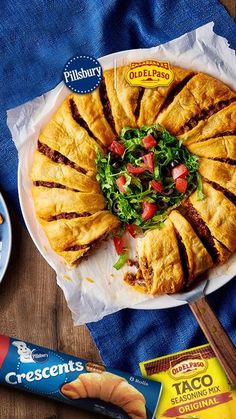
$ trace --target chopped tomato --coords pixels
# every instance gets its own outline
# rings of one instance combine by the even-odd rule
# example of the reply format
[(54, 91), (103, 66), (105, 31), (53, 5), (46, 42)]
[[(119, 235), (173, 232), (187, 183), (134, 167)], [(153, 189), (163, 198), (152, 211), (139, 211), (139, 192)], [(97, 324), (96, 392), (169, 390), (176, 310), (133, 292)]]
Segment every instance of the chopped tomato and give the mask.
[(154, 137), (150, 134), (148, 135), (142, 139), (142, 143), (145, 148), (148, 149), (149, 149), (157, 145), (157, 142)]
[(179, 179), (176, 179), (175, 183), (177, 191), (181, 193), (185, 193), (188, 185), (188, 181), (187, 180), (182, 178), (177, 178)]
[(154, 153), (151, 152), (143, 156), (143, 159), (145, 163), (147, 170), (151, 172), (152, 174), (154, 171)]
[(155, 214), (157, 210), (157, 205), (153, 203), (150, 203), (146, 201), (145, 200), (142, 204), (142, 217), (143, 221), (145, 221), (152, 218)]
[(116, 251), (118, 255), (121, 255), (123, 253), (125, 246), (125, 242), (124, 237), (116, 236), (112, 238), (114, 239), (113, 240)]
[(147, 169), (145, 165), (139, 166), (134, 166), (130, 163), (127, 164), (127, 169), (128, 173), (136, 175), (144, 173), (146, 170)]
[(161, 192), (163, 191), (163, 187), (162, 183), (155, 180), (152, 180), (150, 183), (152, 188), (156, 191), (160, 193)]
[(137, 234), (137, 226), (133, 224), (126, 224), (126, 229), (133, 238), (135, 238)]
[(109, 150), (110, 151), (120, 156), (122, 156), (124, 154), (125, 150), (125, 146), (119, 142), (114, 140), (113, 142), (112, 140), (112, 142), (108, 148)]
[(183, 164), (180, 164), (178, 165), (172, 169), (172, 176), (174, 180), (178, 179), (179, 178), (186, 178), (184, 177), (188, 176), (189, 172), (188, 168)]
[(119, 176), (116, 181), (117, 186), (119, 190), (119, 192), (124, 193), (126, 192), (124, 186), (126, 183), (126, 178), (123, 176)]

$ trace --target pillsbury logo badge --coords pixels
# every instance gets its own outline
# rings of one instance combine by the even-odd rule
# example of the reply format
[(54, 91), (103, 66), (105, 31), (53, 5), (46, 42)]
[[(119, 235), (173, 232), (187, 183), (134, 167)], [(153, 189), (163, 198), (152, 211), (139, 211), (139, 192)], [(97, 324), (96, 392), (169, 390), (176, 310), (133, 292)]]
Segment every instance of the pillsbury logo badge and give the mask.
[(90, 93), (98, 87), (101, 81), (102, 77), (102, 68), (99, 62), (93, 57), (85, 55), (80, 55), (70, 59), (65, 66), (63, 73), (65, 83), (68, 88), (74, 92), (82, 94)]
[(41, 363), (47, 362), (49, 356), (48, 353), (45, 352), (41, 350), (33, 349), (32, 353), (32, 357), (34, 361), (34, 362)]

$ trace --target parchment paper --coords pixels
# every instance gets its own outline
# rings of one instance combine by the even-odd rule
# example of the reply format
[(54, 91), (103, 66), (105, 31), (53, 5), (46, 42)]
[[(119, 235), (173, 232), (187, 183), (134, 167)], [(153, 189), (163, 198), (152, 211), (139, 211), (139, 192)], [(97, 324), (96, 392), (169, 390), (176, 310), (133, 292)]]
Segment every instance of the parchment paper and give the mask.
[[(55, 89), (23, 105), (8, 111), (8, 118), (7, 122), (19, 154), (19, 193), (22, 209), (26, 224), (35, 243), (41, 253), (56, 272), (58, 285), (63, 289), (68, 305), (72, 313), (75, 325), (98, 320), (104, 316), (126, 307), (155, 308), (171, 307), (180, 304), (167, 296), (152, 298), (135, 292), (123, 283), (123, 275), (127, 268), (117, 271), (112, 266), (118, 258), (111, 241), (107, 242), (86, 261), (82, 262), (77, 268), (69, 269), (62, 260), (51, 248), (41, 227), (36, 218), (32, 199), (30, 173), (34, 152), (37, 146), (37, 142), (40, 132), (64, 99), (70, 92), (62, 81)], [(165, 44), (154, 48), (124, 51), (106, 56), (99, 59), (103, 69), (121, 65), (134, 60), (153, 59), (167, 60), (174, 65), (207, 73), (220, 79), (235, 89), (235, 77), (236, 61), (235, 52), (229, 48), (227, 40), (215, 34), (213, 30), (214, 23), (212, 22)], [(210, 277), (214, 278), (209, 287), (210, 292), (229, 280), (233, 276), (236, 263), (236, 258), (232, 257), (228, 263), (211, 271)], [(130, 238), (131, 246), (134, 250), (134, 240)]]

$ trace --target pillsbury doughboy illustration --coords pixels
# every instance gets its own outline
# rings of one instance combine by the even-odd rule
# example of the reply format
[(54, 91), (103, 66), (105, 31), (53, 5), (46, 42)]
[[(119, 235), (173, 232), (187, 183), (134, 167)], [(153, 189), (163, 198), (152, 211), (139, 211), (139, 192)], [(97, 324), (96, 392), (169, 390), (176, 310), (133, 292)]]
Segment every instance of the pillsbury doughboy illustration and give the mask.
[(17, 347), (17, 351), (20, 356), (19, 358), (21, 363), (33, 363), (35, 362), (32, 357), (32, 352), (27, 346), (24, 342), (20, 341), (13, 341), (12, 344), (13, 346)]

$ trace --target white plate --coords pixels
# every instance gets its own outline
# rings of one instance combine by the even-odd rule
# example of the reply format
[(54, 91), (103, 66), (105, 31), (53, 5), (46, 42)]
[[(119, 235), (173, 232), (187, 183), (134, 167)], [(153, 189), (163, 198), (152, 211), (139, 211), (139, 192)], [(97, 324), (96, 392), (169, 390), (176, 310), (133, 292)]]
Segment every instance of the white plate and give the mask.
[[(18, 144), (19, 155), (24, 147), (27, 159), (20, 155), (20, 161), (18, 177), (18, 185), (20, 202), (26, 225), (37, 248), (53, 269), (60, 273), (58, 277), (58, 283), (63, 289), (67, 300), (77, 324), (100, 319), (105, 315), (126, 307), (142, 309), (161, 309), (179, 306), (185, 304), (167, 295), (156, 297), (146, 297), (132, 290), (122, 282), (123, 271), (119, 271), (111, 285), (112, 258), (116, 257), (111, 248), (112, 246), (105, 248), (105, 253), (100, 249), (85, 262), (81, 263), (80, 267), (73, 270), (73, 279), (68, 286), (63, 281), (64, 265), (61, 259), (52, 250), (49, 246), (44, 233), (36, 218), (32, 199), (30, 192), (32, 186), (28, 174), (33, 160), (33, 156), (37, 141), (37, 136), (44, 125), (54, 112), (67, 93), (65, 87), (60, 92), (60, 85), (43, 98), (38, 98), (33, 102), (25, 105), (18, 123), (21, 129), (21, 133), (15, 128), (15, 137), (19, 137)], [(208, 294), (218, 289), (229, 281), (236, 273), (236, 254), (224, 265), (213, 269), (209, 273), (210, 280), (206, 292)], [(147, 50), (136, 50), (120, 52), (98, 59), (106, 69), (116, 59), (118, 63), (122, 59), (130, 61), (140, 60), (140, 55), (145, 59), (150, 57), (150, 53), (156, 54), (156, 48)], [(207, 72), (218, 78), (222, 78), (217, 65), (212, 61), (212, 65), (208, 67), (208, 58), (203, 54), (199, 64), (198, 54), (194, 65), (186, 60), (184, 67), (191, 67), (197, 71), (207, 68)], [(92, 286), (85, 281), (81, 282), (79, 278), (90, 277), (91, 265), (96, 273), (94, 287), (95, 293), (92, 292)], [(167, 59), (177, 65), (181, 65), (181, 59), (177, 55), (174, 47)], [(32, 125), (24, 130), (25, 121), (28, 125), (33, 107), (35, 111), (32, 115)], [(161, 45), (160, 49), (162, 58), (167, 53)], [(216, 35), (210, 35), (209, 45), (213, 44), (211, 39)], [(40, 109), (44, 105), (44, 112)], [(81, 314), (87, 312), (86, 316)], [(48, 107), (45, 109), (45, 102)], [(14, 138), (14, 128), (12, 132)], [(76, 282), (80, 281), (78, 286)], [(25, 139), (27, 137), (27, 145)]]
[[(40, 244), (37, 237), (38, 232), (35, 228), (35, 213), (30, 204), (29, 206), (29, 197), (28, 195), (22, 186), (23, 182), (21, 178), (22, 172), (20, 165), (19, 164), (18, 175), (18, 188), (20, 203), (24, 219), (29, 232), (35, 244), (39, 251), (53, 269), (55, 269), (54, 263), (50, 257), (50, 251), (45, 252), (45, 249)], [(228, 282), (235, 276), (236, 268), (236, 256), (235, 254), (222, 266), (215, 267), (209, 271), (209, 282), (206, 289), (206, 294), (210, 294), (224, 285)], [(130, 307), (137, 309), (162, 309), (174, 307), (186, 304), (185, 302), (176, 300), (168, 295), (164, 295), (148, 299)], [(43, 229), (41, 231), (43, 236), (44, 234)]]
[(0, 240), (2, 248), (0, 251), (0, 282), (1, 282), (5, 274), (9, 261), (11, 252), (12, 242), (12, 235), (11, 224), (9, 215), (7, 207), (3, 197), (1, 193), (0, 194), (0, 213), (3, 217), (4, 221), (3, 222), (0, 226)]
[[(29, 186), (28, 184), (25, 190), (24, 186), (26, 181), (24, 174), (26, 170), (19, 163), (18, 174), (18, 190), (20, 203), (25, 223), (34, 242), (39, 251), (53, 269), (56, 270), (57, 264), (57, 259), (59, 259), (62, 265), (61, 258), (57, 257), (48, 244), (47, 240), (43, 231), (36, 219), (32, 198), (28, 194)], [(206, 289), (206, 294), (209, 294), (218, 289), (229, 281), (234, 277), (236, 270), (236, 254), (234, 254), (225, 265), (212, 268), (209, 273), (209, 283)], [(137, 299), (137, 292), (133, 291), (132, 290), (129, 301), (134, 300), (134, 303), (129, 305), (130, 308), (141, 309), (164, 309), (179, 306), (185, 304), (185, 302), (176, 300), (168, 295), (159, 296), (154, 298), (152, 297), (148, 297), (143, 301), (139, 302)], [(32, 150), (29, 154), (33, 156), (33, 153), (36, 147), (34, 142), (31, 146)], [(122, 299), (118, 298), (117, 303), (122, 306)], [(130, 293), (130, 287), (125, 286), (128, 294)], [(119, 271), (118, 277), (124, 274), (125, 269), (123, 272)], [(93, 276), (88, 269), (88, 273), (87, 276)], [(29, 167), (30, 167), (33, 161), (28, 161)], [(111, 269), (108, 269), (110, 273), (112, 268), (112, 263), (110, 263)], [(106, 262), (106, 269), (104, 269), (107, 273), (107, 264)], [(104, 289), (107, 285), (104, 282)], [(31, 183), (30, 179), (27, 183)], [(94, 258), (92, 263), (94, 265)], [(100, 282), (100, 288), (102, 285)]]

